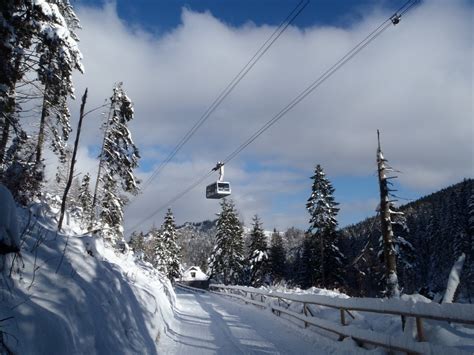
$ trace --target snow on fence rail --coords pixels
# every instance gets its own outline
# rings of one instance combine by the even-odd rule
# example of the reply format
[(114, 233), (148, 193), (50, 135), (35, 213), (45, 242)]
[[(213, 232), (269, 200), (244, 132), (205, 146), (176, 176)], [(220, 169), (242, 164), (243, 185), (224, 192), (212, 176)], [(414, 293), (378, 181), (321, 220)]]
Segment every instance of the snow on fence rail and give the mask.
[[(423, 319), (427, 319), (466, 324), (474, 324), (474, 306), (465, 304), (445, 304), (414, 302), (412, 300), (394, 299), (352, 298), (336, 298), (318, 295), (299, 295), (276, 292), (270, 292), (250, 287), (234, 286), (211, 284), (210, 288), (211, 292), (232, 297), (263, 308), (268, 308), (276, 315), (286, 314), (303, 322), (305, 327), (311, 325), (338, 335), (340, 340), (349, 337), (361, 343), (366, 343), (394, 350), (423, 354), (428, 353), (468, 354), (461, 349), (428, 343), (425, 338), (423, 326)], [(350, 311), (358, 311), (402, 316), (402, 323), (409, 317), (415, 318), (418, 343), (410, 338), (380, 333), (371, 330), (352, 327), (346, 322), (346, 314), (352, 318), (356, 318)], [(338, 309), (340, 313), (340, 324), (327, 320), (315, 317), (311, 311), (309, 305), (322, 306)], [(291, 302), (303, 304), (301, 313), (289, 310)], [(274, 305), (275, 299), (278, 305)]]
[(202, 293), (206, 293), (206, 291), (202, 289), (197, 288), (190, 286), (177, 282), (175, 283), (176, 287), (182, 288), (193, 292)]

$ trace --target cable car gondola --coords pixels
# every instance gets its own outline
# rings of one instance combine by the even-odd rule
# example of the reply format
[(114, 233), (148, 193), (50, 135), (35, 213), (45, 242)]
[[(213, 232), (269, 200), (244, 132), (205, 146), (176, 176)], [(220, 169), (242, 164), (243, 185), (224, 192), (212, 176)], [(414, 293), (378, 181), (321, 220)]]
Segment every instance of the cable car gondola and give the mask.
[(219, 178), (216, 182), (211, 184), (206, 187), (206, 199), (220, 199), (225, 197), (231, 194), (231, 187), (229, 182), (223, 182), (224, 172), (224, 163), (218, 162), (212, 170), (215, 171), (219, 170)]

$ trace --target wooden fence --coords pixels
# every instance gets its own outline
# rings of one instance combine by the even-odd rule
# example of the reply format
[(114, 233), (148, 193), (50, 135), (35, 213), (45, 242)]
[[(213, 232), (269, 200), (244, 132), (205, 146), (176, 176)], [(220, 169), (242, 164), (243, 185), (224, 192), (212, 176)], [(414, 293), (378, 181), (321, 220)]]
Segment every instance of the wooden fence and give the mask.
[[(456, 304), (417, 303), (400, 299), (348, 298), (336, 298), (325, 296), (304, 294), (306, 295), (289, 294), (278, 292), (269, 292), (249, 287), (217, 285), (210, 285), (211, 292), (241, 300), (247, 304), (251, 304), (265, 309), (270, 308), (273, 313), (279, 316), (283, 314), (303, 322), (305, 328), (311, 325), (339, 336), (339, 341), (349, 336), (361, 345), (370, 344), (393, 350), (406, 352), (410, 354), (469, 354), (458, 348), (445, 346), (429, 343), (425, 336), (423, 324), (423, 320), (426, 319), (474, 325), (474, 305)], [(413, 317), (415, 321), (417, 334), (416, 341), (405, 335), (396, 336), (351, 326), (347, 321), (346, 316), (355, 319), (354, 311), (376, 313), (399, 316), (403, 327), (408, 317)], [(340, 324), (314, 316), (309, 306), (336, 308), (339, 312)], [(302, 304), (301, 313), (296, 312), (289, 309), (292, 303)]]

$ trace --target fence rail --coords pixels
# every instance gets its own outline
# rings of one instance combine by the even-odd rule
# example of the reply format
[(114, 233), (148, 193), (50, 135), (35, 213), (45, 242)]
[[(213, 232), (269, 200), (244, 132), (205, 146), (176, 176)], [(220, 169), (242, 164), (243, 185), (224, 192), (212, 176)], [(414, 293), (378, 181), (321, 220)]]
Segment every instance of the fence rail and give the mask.
[(184, 283), (176, 282), (175, 285), (177, 287), (185, 289), (193, 292), (200, 293), (206, 293), (206, 291), (202, 289), (198, 288), (183, 284)]
[[(227, 296), (264, 308), (270, 308), (273, 313), (279, 316), (283, 314), (303, 322), (304, 327), (313, 326), (334, 334), (338, 335), (340, 340), (350, 337), (360, 344), (370, 344), (384, 347), (390, 350), (402, 351), (412, 354), (438, 353), (445, 354), (468, 354), (461, 349), (434, 344), (427, 342), (424, 332), (423, 319), (427, 319), (474, 325), (474, 305), (422, 303), (399, 299), (342, 298), (314, 295), (295, 295), (278, 292), (269, 292), (249, 287), (217, 285), (210, 285), (211, 292)], [(402, 320), (402, 327), (408, 317), (414, 318), (417, 332), (417, 341), (405, 336), (395, 336), (353, 326), (346, 321), (346, 314), (355, 319), (355, 315), (350, 311), (366, 312), (400, 316)], [(327, 320), (315, 317), (312, 313), (309, 305), (329, 307), (339, 310), (340, 324)], [(299, 303), (303, 306), (301, 313), (296, 312), (289, 309), (292, 303)]]

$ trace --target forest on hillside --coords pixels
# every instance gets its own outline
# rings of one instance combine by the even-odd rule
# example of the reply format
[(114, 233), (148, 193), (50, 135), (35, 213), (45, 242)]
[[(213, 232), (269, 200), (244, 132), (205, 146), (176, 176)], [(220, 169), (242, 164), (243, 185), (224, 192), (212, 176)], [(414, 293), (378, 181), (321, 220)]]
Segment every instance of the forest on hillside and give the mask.
[[(401, 251), (398, 266), (400, 283), (404, 294), (417, 292), (436, 300), (440, 301), (444, 293), (450, 270), (461, 253), (465, 253), (466, 257), (456, 298), (457, 301), (473, 303), (474, 297), (474, 248), (472, 240), (474, 224), (474, 179), (466, 179), (461, 182), (401, 206), (399, 210), (405, 214), (404, 224), (396, 226), (395, 233), (403, 243), (398, 244)], [(381, 296), (383, 291), (383, 262), (378, 254), (381, 235), (379, 216), (374, 216), (358, 223), (340, 229), (340, 248), (346, 259), (344, 270), (345, 277), (341, 288), (353, 296)], [(194, 223), (187, 223), (177, 228), (178, 243), (181, 247), (182, 262), (186, 265), (199, 265), (203, 270), (208, 271), (208, 257), (212, 252), (216, 232), (217, 220)], [(301, 260), (304, 246), (305, 231), (292, 227), (282, 232), (274, 231), (273, 236), (277, 234), (281, 236), (284, 252), (284, 274), (280, 282), (292, 286), (306, 286), (302, 277), (304, 270)], [(248, 254), (251, 230), (247, 228), (244, 239)], [(270, 248), (272, 236), (267, 238)]]

